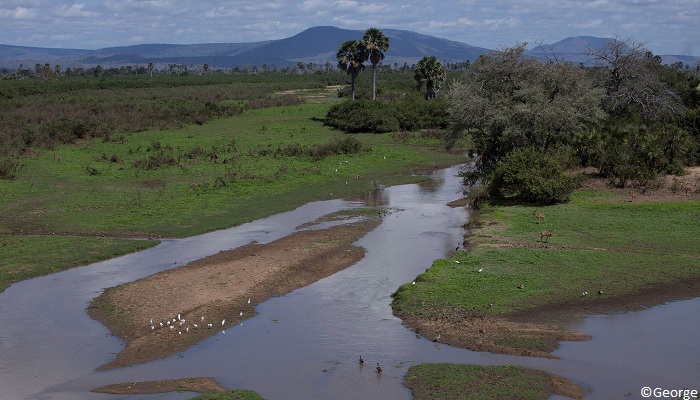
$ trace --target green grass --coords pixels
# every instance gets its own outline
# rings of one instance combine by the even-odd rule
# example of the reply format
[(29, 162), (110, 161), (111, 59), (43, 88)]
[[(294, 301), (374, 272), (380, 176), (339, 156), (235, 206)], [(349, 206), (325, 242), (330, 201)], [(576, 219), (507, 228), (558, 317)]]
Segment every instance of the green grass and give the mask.
[(263, 400), (265, 399), (255, 392), (250, 390), (231, 390), (231, 391), (216, 393), (207, 393), (191, 398), (191, 400)]
[(84, 265), (119, 255), (144, 249), (159, 244), (155, 240), (143, 241), (109, 238), (59, 236), (22, 236), (0, 235), (0, 280), (0, 293), (14, 282), (42, 275), (57, 272), (78, 265)]
[(550, 375), (539, 371), (517, 366), (492, 366), (441, 364), (422, 364), (408, 368), (404, 384), (412, 390), (414, 400), (464, 400), (517, 399), (526, 400), (547, 399), (555, 392)]
[[(336, 100), (326, 98), (318, 102), (289, 106), (249, 110), (240, 115), (175, 130), (147, 131), (122, 135), (118, 141), (94, 139), (26, 155), (22, 160), (24, 167), (14, 180), (0, 179), (0, 235), (25, 237), (24, 246), (15, 248), (16, 242), (8, 241), (10, 249), (0, 252), (0, 282), (10, 283), (63, 268), (113, 256), (121, 252), (110, 248), (99, 250), (95, 243), (75, 247), (74, 255), (64, 260), (59, 251), (42, 249), (47, 241), (55, 248), (61, 248), (61, 242), (53, 242), (55, 236), (184, 237), (233, 226), (297, 207), (309, 201), (342, 197), (371, 190), (376, 180), (388, 185), (416, 182), (425, 178), (414, 176), (413, 172), (463, 162), (463, 156), (442, 151), (439, 140), (421, 144), (397, 142), (391, 134), (374, 135), (368, 134), (347, 135), (324, 126), (322, 122), (329, 105)], [(301, 155), (284, 155), (277, 150), (291, 147), (312, 148), (348, 137), (357, 138), (364, 146), (360, 153), (332, 155), (318, 158)], [(139, 248), (145, 241), (122, 248), (121, 253)], [(84, 252), (94, 252), (95, 256), (72, 258)], [(46, 235), (37, 242), (28, 235)], [(21, 253), (22, 265), (12, 262)], [(93, 239), (75, 239), (91, 243)]]
[[(439, 315), (441, 310), (457, 308), (473, 314), (486, 316), (515, 314), (535, 308), (565, 304), (585, 304), (603, 298), (607, 300), (654, 290), (655, 286), (700, 279), (698, 229), (700, 225), (700, 205), (696, 202), (660, 202), (628, 203), (593, 193), (578, 193), (569, 204), (537, 208), (517, 206), (485, 208), (478, 218), (479, 222), (471, 230), (469, 240), (476, 245), (470, 253), (458, 252), (452, 260), (436, 260), (431, 268), (416, 279), (417, 285), (404, 284), (395, 294), (393, 305), (398, 314), (430, 318)], [(539, 243), (541, 230), (552, 230), (553, 234), (547, 243)], [(538, 225), (532, 213), (546, 213), (546, 221)], [(589, 296), (581, 296), (585, 290)]]

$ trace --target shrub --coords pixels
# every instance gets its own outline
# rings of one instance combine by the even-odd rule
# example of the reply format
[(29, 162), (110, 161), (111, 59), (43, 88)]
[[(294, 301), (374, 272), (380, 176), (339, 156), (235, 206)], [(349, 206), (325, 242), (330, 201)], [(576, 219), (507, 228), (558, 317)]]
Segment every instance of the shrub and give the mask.
[(23, 168), (24, 164), (17, 160), (11, 157), (5, 157), (0, 155), (0, 179), (6, 179), (10, 180), (15, 178), (18, 172)]
[(564, 173), (562, 167), (554, 156), (534, 148), (515, 149), (496, 164), (488, 183), (488, 194), (493, 198), (512, 200), (535, 203), (551, 203), (567, 201), (575, 186), (574, 179)]
[(332, 106), (326, 116), (325, 124), (332, 127), (351, 133), (367, 132), (374, 133), (383, 133), (395, 131), (399, 129), (399, 123), (392, 108), (388, 105), (380, 102), (369, 100), (360, 100), (356, 101), (348, 101)]

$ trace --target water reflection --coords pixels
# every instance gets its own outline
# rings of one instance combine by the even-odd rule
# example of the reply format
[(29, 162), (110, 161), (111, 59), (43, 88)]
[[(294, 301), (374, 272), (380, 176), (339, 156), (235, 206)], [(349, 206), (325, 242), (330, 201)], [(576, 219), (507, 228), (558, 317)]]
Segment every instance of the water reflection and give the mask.
[[(649, 385), (694, 384), (688, 378), (700, 376), (698, 361), (698, 300), (674, 303), (638, 313), (588, 318), (576, 327), (595, 336), (591, 342), (565, 343), (558, 352), (562, 360), (537, 359), (472, 352), (435, 344), (406, 329), (390, 310), (391, 293), (429, 267), (433, 259), (450, 256), (461, 241), (468, 215), (465, 209), (445, 206), (462, 194), (456, 167), (435, 173), (430, 183), (381, 188), (355, 199), (311, 203), (298, 209), (234, 228), (186, 239), (167, 241), (155, 248), (102, 263), (16, 284), (0, 295), (0, 389), (10, 399), (108, 399), (124, 397), (88, 393), (90, 388), (117, 382), (166, 379), (194, 376), (212, 376), (226, 387), (255, 389), (267, 399), (411, 399), (402, 382), (408, 366), (422, 362), (446, 362), (486, 364), (519, 364), (548, 370), (576, 380), (591, 392), (590, 398), (620, 398), (648, 379)], [(366, 257), (353, 266), (316, 283), (259, 305), (257, 316), (182, 353), (152, 363), (97, 373), (93, 369), (109, 361), (123, 346), (98, 323), (85, 316), (86, 305), (105, 288), (128, 282), (251, 241), (268, 242), (289, 234), (297, 226), (339, 209), (380, 205), (392, 210), (380, 226), (357, 243), (367, 249)], [(147, 399), (188, 399), (192, 394), (175, 393), (136, 397)], [(373, 368), (378, 361), (384, 369), (380, 376)], [(364, 368), (357, 363), (360, 353), (365, 360)]]

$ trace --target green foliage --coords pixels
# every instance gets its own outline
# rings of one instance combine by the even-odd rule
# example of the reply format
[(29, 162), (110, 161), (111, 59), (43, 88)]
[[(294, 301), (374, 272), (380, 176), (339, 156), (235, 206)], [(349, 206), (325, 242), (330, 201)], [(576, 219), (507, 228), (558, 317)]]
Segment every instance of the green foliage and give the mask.
[(326, 125), (351, 133), (364, 132), (380, 133), (397, 131), (401, 130), (410, 131), (427, 128), (445, 128), (447, 124), (447, 102), (442, 99), (436, 99), (432, 101), (426, 101), (422, 99), (418, 99), (414, 96), (404, 96), (399, 100), (389, 103), (367, 100), (358, 100), (354, 102), (345, 102), (332, 106), (326, 116)]
[(390, 106), (380, 102), (369, 100), (356, 100), (358, 101), (345, 102), (335, 105), (329, 110), (326, 116), (325, 124), (332, 127), (351, 133), (365, 132), (374, 133), (382, 133), (395, 131), (400, 128), (399, 122)]
[(249, 390), (231, 390), (231, 391), (212, 393), (206, 393), (192, 398), (189, 400), (265, 400), (259, 394), (253, 391)]
[(585, 165), (589, 165), (597, 167), (602, 175), (610, 179), (611, 183), (620, 187), (631, 185), (635, 187), (644, 187), (651, 183), (658, 174), (682, 174), (683, 165), (692, 160), (692, 151), (697, 145), (684, 129), (668, 124), (659, 124), (649, 127), (629, 124), (623, 126), (617, 125), (609, 126), (599, 132), (588, 131), (580, 134), (577, 138), (579, 153)]
[(583, 70), (568, 63), (543, 63), (525, 56), (525, 43), (516, 47), (482, 56), (472, 65), (473, 78), (465, 82), (459, 82), (451, 86), (449, 96), (451, 105), (450, 115), (453, 134), (449, 136), (455, 141), (469, 131), (473, 139), (476, 152), (482, 157), (478, 169), (486, 171), (515, 148), (531, 147), (546, 150), (571, 143), (575, 133), (587, 127), (596, 126), (604, 115), (599, 106), (602, 92), (594, 87), (592, 81)]
[(567, 200), (575, 186), (574, 180), (571, 176), (564, 174), (562, 167), (554, 156), (534, 148), (516, 149), (510, 153), (496, 165), (487, 182), (489, 192), (492, 198), (514, 200), (522, 202), (550, 204)]
[(4, 156), (0, 154), (0, 179), (14, 179), (24, 166), (22, 162), (15, 157), (11, 156)]
[(434, 56), (424, 56), (415, 66), (414, 78), (417, 82), (417, 87), (420, 91), (424, 82), (426, 85), (426, 90), (425, 99), (428, 100), (436, 98), (441, 88), (441, 84), (446, 78), (446, 73), (444, 65)]
[(556, 393), (551, 376), (544, 372), (523, 367), (507, 365), (502, 366), (460, 365), (443, 363), (437, 364), (427, 363), (409, 367), (404, 385), (412, 390), (413, 400), (425, 400), (448, 399), (452, 400), (501, 399), (544, 400)]

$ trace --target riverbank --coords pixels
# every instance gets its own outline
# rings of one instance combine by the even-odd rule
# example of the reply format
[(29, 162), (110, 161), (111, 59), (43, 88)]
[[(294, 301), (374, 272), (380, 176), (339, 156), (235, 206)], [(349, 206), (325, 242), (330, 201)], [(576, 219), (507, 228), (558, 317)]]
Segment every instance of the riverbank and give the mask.
[(126, 346), (113, 361), (99, 368), (101, 370), (148, 362), (175, 354), (207, 338), (220, 333), (254, 315), (254, 307), (267, 299), (285, 294), (323, 278), (354, 264), (364, 256), (364, 250), (352, 244), (377, 226), (381, 219), (382, 211), (359, 209), (333, 214), (320, 219), (316, 224), (336, 221), (339, 225), (318, 229), (304, 229), (267, 244), (254, 243), (198, 260), (185, 266), (162, 272), (131, 283), (108, 289), (89, 306), (88, 313), (109, 328), (111, 332), (125, 341)]
[[(451, 260), (436, 260), (428, 271), (416, 278), (416, 283), (403, 285), (394, 295), (393, 310), (410, 327), (429, 339), (472, 350), (528, 356), (551, 357), (561, 340), (586, 340), (588, 336), (564, 330), (567, 321), (590, 314), (637, 310), (673, 300), (695, 297), (700, 293), (700, 270), (697, 266), (700, 246), (695, 238), (700, 224), (699, 194), (679, 192), (672, 187), (672, 176), (665, 185), (655, 192), (633, 197), (620, 190), (608, 189), (598, 181), (591, 181), (566, 204), (538, 208), (518, 206), (485, 207), (472, 219), (468, 241), (469, 252), (458, 252)], [(546, 229), (553, 235), (542, 240), (540, 233)], [(698, 169), (694, 169), (685, 179), (696, 179)], [(546, 215), (544, 221), (538, 221), (534, 213)]]

